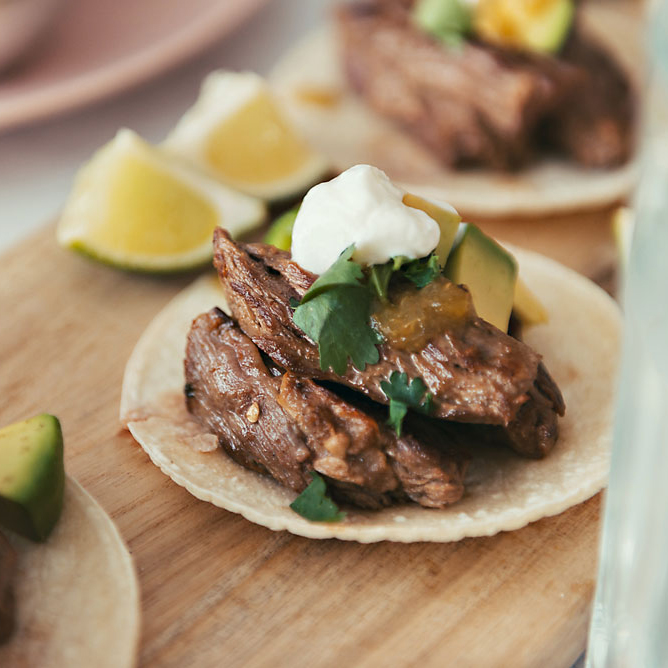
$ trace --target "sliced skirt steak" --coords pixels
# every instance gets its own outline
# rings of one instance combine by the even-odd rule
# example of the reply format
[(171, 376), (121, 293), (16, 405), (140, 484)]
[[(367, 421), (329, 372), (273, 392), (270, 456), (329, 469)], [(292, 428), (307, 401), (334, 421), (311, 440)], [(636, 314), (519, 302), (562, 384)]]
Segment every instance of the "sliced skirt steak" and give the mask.
[(299, 376), (342, 383), (380, 403), (389, 402), (380, 386), (394, 371), (406, 373), (409, 378), (421, 377), (433, 398), (433, 416), (456, 421), (502, 426), (507, 444), (523, 455), (541, 457), (549, 451), (558, 436), (557, 417), (566, 410), (560, 392), (541, 362), (540, 356), (525, 344), (494, 327), (473, 313), (453, 331), (442, 331), (418, 351), (402, 350), (386, 342), (379, 346), (380, 361), (361, 370), (350, 364), (342, 376), (320, 368), (318, 347), (293, 321), (290, 299), (300, 299), (316, 277), (292, 262), (288, 253), (264, 244), (237, 244), (223, 229), (216, 229), (214, 244), (214, 262), (234, 318), (247, 336), (279, 366)]
[(448, 444), (446, 434), (437, 432), (430, 435), (439, 444), (419, 441), (408, 432), (400, 437), (373, 416), (311, 380), (285, 371), (269, 360), (230, 318), (217, 308), (195, 319), (188, 337), (185, 361), (187, 408), (205, 427), (216, 435), (222, 448), (236, 461), (248, 468), (270, 476), (291, 489), (301, 492), (311, 480), (309, 472), (316, 471), (324, 476), (334, 497), (365, 508), (380, 508), (395, 502), (410, 499), (425, 507), (443, 507), (456, 501), (462, 496), (467, 457)]

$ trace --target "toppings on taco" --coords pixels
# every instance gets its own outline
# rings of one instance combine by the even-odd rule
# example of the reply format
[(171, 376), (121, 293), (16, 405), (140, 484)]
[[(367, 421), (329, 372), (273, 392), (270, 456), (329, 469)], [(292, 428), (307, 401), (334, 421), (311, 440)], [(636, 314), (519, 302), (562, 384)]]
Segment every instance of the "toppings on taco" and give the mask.
[[(518, 267), (511, 255), (472, 226), (464, 226), (453, 247), (452, 234), (444, 258), (425, 259), (440, 245), (441, 227), (426, 211), (404, 204), (405, 193), (376, 168), (360, 165), (308, 191), (292, 229), (292, 254), (263, 244), (238, 244), (222, 228), (215, 232), (213, 257), (233, 320), (217, 309), (196, 319), (188, 337), (185, 367), (188, 411), (219, 438), (220, 444), (236, 462), (270, 476), (297, 492), (304, 491), (314, 470), (324, 477), (333, 498), (367, 508), (378, 508), (409, 499), (428, 507), (443, 507), (462, 498), (467, 457), (459, 446), (473, 446), (478, 440), (509, 446), (523, 456), (545, 457), (558, 438), (557, 416), (565, 414), (561, 393), (533, 349), (507, 333)], [(478, 316), (478, 308), (496, 317), (503, 330)], [(388, 405), (388, 417), (378, 419)]]

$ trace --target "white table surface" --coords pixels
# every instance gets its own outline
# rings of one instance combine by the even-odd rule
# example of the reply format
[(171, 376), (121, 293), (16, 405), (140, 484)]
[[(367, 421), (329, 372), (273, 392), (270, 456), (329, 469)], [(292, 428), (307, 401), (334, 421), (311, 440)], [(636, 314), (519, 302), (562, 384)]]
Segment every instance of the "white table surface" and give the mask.
[(196, 58), (134, 89), (72, 113), (0, 134), (0, 253), (55, 217), (70, 190), (75, 171), (97, 149), (113, 137), (118, 128), (126, 126), (153, 142), (162, 140), (185, 110), (195, 101), (201, 80), (209, 71), (223, 67), (237, 70), (248, 69), (266, 74), (283, 51), (296, 39), (323, 20), (331, 3), (327, 0), (271, 0), (268, 4), (234, 33)]

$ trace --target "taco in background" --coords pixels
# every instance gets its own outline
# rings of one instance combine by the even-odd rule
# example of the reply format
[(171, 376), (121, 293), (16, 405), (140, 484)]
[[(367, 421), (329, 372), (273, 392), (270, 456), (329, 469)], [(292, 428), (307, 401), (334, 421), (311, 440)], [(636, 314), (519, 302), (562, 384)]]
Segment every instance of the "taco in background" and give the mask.
[(63, 511), (55, 527), (45, 542), (33, 542), (16, 534), (7, 532), (7, 539), (12, 548), (15, 573), (11, 583), (14, 601), (13, 629), (0, 648), (0, 666), (43, 666), (49, 668), (63, 668), (71, 666), (90, 666), (114, 668), (129, 668), (136, 664), (140, 625), (139, 591), (132, 559), (113, 522), (99, 505), (76, 481), (68, 477), (65, 483)]
[[(485, 43), (466, 34), (457, 44), (449, 44), (417, 25), (416, 6), (454, 4), (449, 0), (422, 2), (359, 0), (342, 4), (336, 24), (307, 37), (279, 62), (270, 78), (287, 111), (313, 145), (341, 171), (356, 163), (376, 164), (414, 193), (447, 200), (468, 216), (531, 216), (597, 207), (626, 197), (634, 185), (636, 168), (632, 158), (635, 100), (629, 80), (641, 63), (639, 44), (628, 25), (639, 24), (638, 16), (623, 6), (579, 6), (577, 23), (559, 54), (532, 53)], [(616, 65), (595, 42), (601, 41), (623, 67)], [(493, 0), (479, 6), (505, 3)], [(535, 95), (526, 93), (534, 85)]]

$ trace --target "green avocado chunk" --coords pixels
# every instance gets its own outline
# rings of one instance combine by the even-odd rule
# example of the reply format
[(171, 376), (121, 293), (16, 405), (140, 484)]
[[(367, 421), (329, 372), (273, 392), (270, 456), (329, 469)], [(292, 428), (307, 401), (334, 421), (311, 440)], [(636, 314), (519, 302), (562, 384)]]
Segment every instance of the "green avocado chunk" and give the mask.
[(408, 206), (424, 211), (426, 213), (438, 223), (440, 230), (440, 239), (438, 245), (434, 250), (439, 259), (441, 265), (443, 265), (451, 250), (456, 237), (461, 219), (459, 215), (447, 209), (443, 208), (434, 202), (410, 193), (406, 193), (403, 198), (403, 203)]
[(574, 18), (575, 8), (572, 0), (554, 0), (543, 13), (527, 24), (525, 42), (529, 48), (540, 52), (555, 53), (561, 48), (570, 30)]
[(299, 209), (299, 205), (281, 215), (272, 223), (263, 240), (267, 244), (273, 245), (279, 249), (289, 251), (291, 247), (292, 233), (293, 228)]
[(470, 30), (472, 21), (471, 10), (464, 0), (418, 0), (412, 11), (412, 18), (415, 25), (420, 29), (438, 39), (447, 45), (456, 45), (462, 41), (464, 37)]
[(63, 440), (60, 424), (56, 416), (41, 414), (30, 419), (7, 426), (0, 430), (0, 525), (5, 527), (34, 541), (42, 542), (49, 536), (61, 513), (63, 501), (65, 478), (63, 459)]
[(443, 272), (445, 276), (455, 283), (466, 285), (471, 295), (474, 307), (479, 316), (503, 331), (507, 331), (514, 300), (515, 286), (518, 270), (514, 257), (474, 225), (466, 224), (449, 257)]

